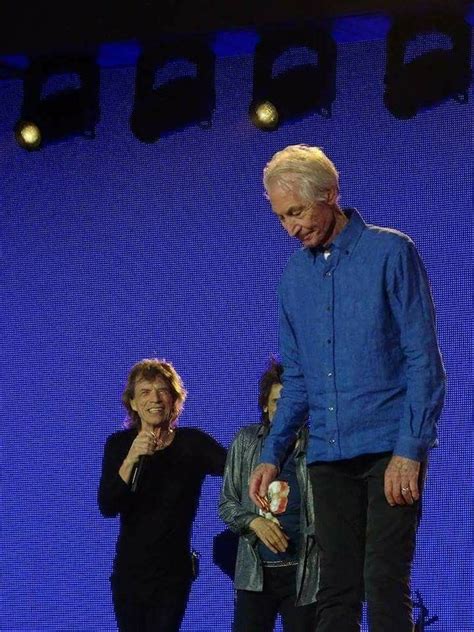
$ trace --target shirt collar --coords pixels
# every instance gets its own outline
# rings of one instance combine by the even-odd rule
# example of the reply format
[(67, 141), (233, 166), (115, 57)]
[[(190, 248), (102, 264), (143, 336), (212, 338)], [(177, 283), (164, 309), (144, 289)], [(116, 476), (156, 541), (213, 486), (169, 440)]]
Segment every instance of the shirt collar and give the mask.
[(361, 234), (366, 227), (366, 224), (356, 209), (352, 208), (344, 208), (343, 211), (349, 221), (328, 248), (323, 249), (319, 248), (315, 251), (312, 249), (308, 249), (315, 255), (324, 252), (324, 250), (329, 250), (338, 249), (342, 251), (346, 251), (346, 254), (350, 254), (353, 248), (356, 244)]
[(356, 209), (351, 208), (343, 209), (344, 213), (349, 220), (341, 232), (336, 238), (332, 244), (333, 247), (338, 249), (351, 251), (353, 246), (356, 244), (363, 230), (365, 229), (366, 225), (364, 221)]

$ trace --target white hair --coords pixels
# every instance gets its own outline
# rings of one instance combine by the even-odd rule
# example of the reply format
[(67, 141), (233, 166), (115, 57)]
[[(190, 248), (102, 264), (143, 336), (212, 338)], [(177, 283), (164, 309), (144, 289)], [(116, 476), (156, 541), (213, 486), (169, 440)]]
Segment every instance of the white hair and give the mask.
[(285, 191), (297, 191), (303, 199), (309, 202), (326, 201), (328, 192), (333, 189), (339, 194), (339, 176), (335, 166), (320, 148), (301, 144), (288, 146), (284, 149), (274, 154), (264, 169), (263, 176), (263, 181), (267, 197), (269, 189), (275, 185)]

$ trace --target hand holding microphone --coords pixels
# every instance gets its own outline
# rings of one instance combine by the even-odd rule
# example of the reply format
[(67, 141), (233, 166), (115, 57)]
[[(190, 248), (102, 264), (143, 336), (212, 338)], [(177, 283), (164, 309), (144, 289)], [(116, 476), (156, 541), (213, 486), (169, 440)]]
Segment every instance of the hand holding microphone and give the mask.
[(154, 433), (148, 430), (142, 430), (137, 436), (133, 442), (126, 458), (132, 463), (135, 464), (138, 462), (140, 457), (153, 454), (156, 448), (156, 437)]
[(157, 439), (154, 432), (142, 430), (137, 436), (133, 442), (126, 458), (134, 467), (131, 483), (131, 491), (135, 493), (142, 471), (146, 456), (153, 454), (157, 447)]

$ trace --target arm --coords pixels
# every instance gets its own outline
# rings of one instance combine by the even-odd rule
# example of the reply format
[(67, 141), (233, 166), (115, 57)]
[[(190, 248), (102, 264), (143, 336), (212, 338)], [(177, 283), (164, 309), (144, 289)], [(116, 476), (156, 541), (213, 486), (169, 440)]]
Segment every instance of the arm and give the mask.
[(427, 276), (421, 260), (412, 242), (406, 241), (402, 245), (393, 263), (391, 283), (389, 294), (393, 312), (399, 327), (402, 352), (405, 357), (406, 391), (404, 411), (400, 424), (398, 440), (394, 451), (395, 455), (418, 461), (424, 460), (429, 450), (436, 442), (438, 421), (443, 405), (445, 389), (445, 374), (437, 342), (434, 310)]
[(205, 433), (200, 433), (202, 440), (201, 445), (199, 449), (203, 457), (205, 464), (207, 474), (218, 476), (223, 476), (227, 451), (222, 445), (213, 438)]
[(113, 517), (129, 508), (133, 498), (133, 494), (130, 490), (129, 483), (134, 469), (138, 462), (140, 457), (153, 454), (155, 447), (155, 437), (151, 432), (141, 431), (135, 438), (131, 445), (121, 445), (120, 435), (113, 435), (108, 438), (105, 446), (102, 467), (102, 473), (99, 486), (98, 497), (99, 508), (104, 517)]
[(261, 463), (272, 464), (278, 468), (287, 451), (288, 446), (295, 441), (297, 432), (306, 419), (308, 412), (308, 406), (307, 395), (303, 371), (300, 364), (300, 356), (295, 334), (289, 317), (285, 309), (282, 294), (280, 289), (280, 306), (279, 323), (280, 353), (284, 369), (283, 376), (283, 388), (275, 416), (260, 459)]
[[(128, 485), (119, 472), (126, 475), (124, 471), (126, 458), (128, 450), (121, 447), (117, 440), (117, 435), (113, 435), (107, 439), (104, 450), (101, 475), (98, 492), (98, 503), (100, 511), (104, 517), (114, 517), (129, 507), (133, 495)], [(129, 477), (133, 466), (130, 466)]]
[(249, 525), (256, 517), (256, 513), (244, 508), (242, 501), (243, 486), (242, 485), (243, 468), (244, 464), (243, 461), (244, 455), (248, 450), (242, 430), (236, 437), (229, 450), (225, 466), (223, 484), (221, 492), (218, 510), (220, 517), (232, 531), (241, 535), (246, 535), (250, 534)]
[(119, 475), (126, 484), (129, 484), (134, 469), (139, 463), (140, 457), (153, 454), (156, 448), (156, 442), (161, 433), (161, 430), (156, 430), (154, 434), (147, 431), (141, 431), (134, 440), (126, 456), (119, 469)]
[(224, 474), (224, 478), (219, 505), (219, 515), (231, 530), (246, 538), (254, 545), (258, 537), (272, 552), (284, 551), (287, 547), (288, 538), (275, 523), (244, 508), (242, 501), (242, 482), (244, 459), (249, 456), (244, 439), (244, 435), (241, 431), (237, 436), (230, 449), (227, 458)]
[(391, 460), (385, 472), (385, 495), (390, 506), (410, 504), (419, 499), (419, 484), (420, 464), (426, 457), (428, 451), (436, 442), (438, 421), (443, 405), (445, 389), (445, 374), (436, 338), (435, 315), (427, 276), (422, 262), (414, 246), (410, 241), (405, 241), (398, 253), (391, 271), (392, 275), (389, 296), (395, 318), (399, 326), (402, 351), (405, 357), (406, 382), (407, 386), (404, 413), (400, 423), (398, 440)]

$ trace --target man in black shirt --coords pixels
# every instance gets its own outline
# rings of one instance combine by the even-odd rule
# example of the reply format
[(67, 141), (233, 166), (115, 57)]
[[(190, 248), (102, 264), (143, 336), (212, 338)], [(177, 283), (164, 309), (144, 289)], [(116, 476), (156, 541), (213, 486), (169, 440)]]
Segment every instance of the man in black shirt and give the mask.
[(106, 517), (120, 516), (120, 528), (111, 580), (115, 614), (120, 632), (178, 632), (184, 615), (193, 577), (190, 546), (192, 524), (196, 514), (203, 480), (207, 474), (223, 475), (226, 450), (207, 434), (195, 428), (177, 428), (176, 424), (186, 397), (186, 391), (180, 378), (171, 363), (156, 359), (146, 359), (137, 363), (130, 371), (122, 399), (128, 414), (127, 429), (112, 434), (106, 441), (98, 497), (100, 511)]

